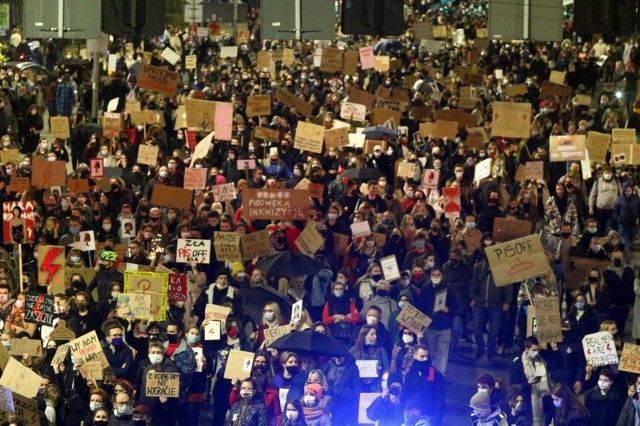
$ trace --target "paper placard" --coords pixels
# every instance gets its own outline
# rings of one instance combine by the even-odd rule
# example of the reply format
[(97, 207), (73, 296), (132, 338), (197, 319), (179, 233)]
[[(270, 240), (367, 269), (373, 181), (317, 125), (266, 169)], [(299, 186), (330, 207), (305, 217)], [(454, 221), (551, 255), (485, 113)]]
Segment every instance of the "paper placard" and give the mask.
[(87, 179), (67, 179), (67, 188), (68, 192), (72, 194), (87, 193), (89, 192), (89, 183)]
[(0, 162), (5, 165), (10, 162), (14, 162), (14, 163), (18, 164), (20, 160), (20, 153), (19, 149), (7, 149), (9, 150), (4, 150), (0, 151)]
[(198, 69), (197, 68), (197, 55), (187, 55), (185, 58), (185, 69), (192, 70)]
[(392, 281), (400, 278), (400, 273), (396, 257), (395, 255), (391, 255), (380, 259), (380, 265), (384, 275), (386, 281)]
[(221, 340), (221, 322), (217, 321), (210, 321), (204, 328), (204, 333), (205, 339), (203, 340), (210, 341), (217, 341)]
[(121, 318), (130, 319), (147, 319), (151, 308), (151, 294), (126, 293), (119, 293), (116, 306), (116, 316)]
[(529, 161), (525, 163), (524, 174), (524, 179), (534, 181), (540, 181), (544, 179), (544, 161)]
[(260, 116), (266, 116), (271, 115), (271, 96), (267, 94), (268, 95), (255, 95), (247, 97), (247, 116), (251, 117)]
[(227, 58), (236, 58), (238, 55), (238, 46), (221, 46), (220, 49), (220, 58), (226, 59)]
[(139, 111), (132, 111), (130, 114), (131, 123), (136, 124), (140, 124), (149, 125), (154, 124), (159, 122), (159, 116), (157, 111), (149, 110), (143, 110)]
[(40, 245), (38, 248), (38, 257), (37, 261), (38, 269), (38, 286), (44, 286), (52, 285), (52, 291), (60, 291), (64, 292), (65, 287), (65, 283), (64, 279), (65, 275), (65, 248), (61, 246), (52, 246)]
[(548, 273), (550, 269), (549, 263), (541, 243), (539, 235), (535, 234), (500, 244), (495, 244), (484, 249), (491, 268), (496, 286), (500, 287)]
[(494, 219), (493, 234), (493, 238), (495, 242), (500, 243), (509, 241), (530, 235), (532, 230), (532, 225), (530, 221), (513, 219), (501, 218), (497, 217)]
[[(41, 381), (41, 377), (30, 369), (24, 366), (13, 358), (10, 358), (8, 361), (0, 379), (0, 386), (12, 389), (13, 392), (27, 398), (34, 398), (38, 393)], [(14, 401), (16, 400), (14, 396)]]
[(596, 367), (614, 364), (618, 364), (618, 357), (613, 336), (608, 331), (602, 331), (595, 333), (586, 335), (582, 340), (582, 345), (587, 364)]
[(180, 62), (180, 55), (179, 55), (169, 47), (166, 47), (163, 51), (161, 55), (162, 58), (173, 65), (175, 65), (179, 60)]
[(550, 144), (549, 157), (551, 162), (566, 161), (581, 161), (585, 159), (585, 149), (586, 139), (585, 135), (563, 135), (559, 136), (550, 136)]
[(266, 347), (268, 347), (279, 338), (288, 334), (292, 331), (291, 325), (287, 324), (280, 326), (271, 328), (271, 327), (264, 329), (265, 341)]
[(416, 308), (410, 304), (407, 304), (400, 312), (397, 318), (397, 321), (405, 326), (415, 333), (418, 334), (423, 333), (429, 326), (432, 321), (429, 317), (425, 315)]
[(460, 216), (461, 209), (460, 192), (460, 187), (442, 187), (443, 203), (443, 207), (446, 218), (451, 219), (456, 218)]
[(541, 345), (542, 344), (557, 342), (562, 342), (563, 338), (561, 327), (561, 323), (560, 310), (558, 304), (558, 300), (557, 296), (535, 298), (535, 312), (537, 337)]
[(379, 393), (363, 393), (365, 392), (359, 394), (358, 419), (358, 424), (367, 425), (376, 423), (367, 417), (367, 410), (371, 405), (381, 394)]
[(620, 371), (625, 371), (637, 374), (640, 374), (640, 346), (633, 344), (629, 342), (625, 342), (624, 344), (622, 353), (620, 358), (620, 362), (618, 367)]
[(205, 318), (215, 322), (221, 323), (222, 327), (226, 327), (226, 320), (231, 312), (231, 308), (223, 306), (212, 304), (207, 304), (205, 307)]
[(312, 221), (303, 230), (295, 241), (295, 244), (301, 253), (313, 258), (316, 252), (324, 243), (324, 239), (320, 233), (316, 230)]
[(331, 73), (342, 72), (343, 66), (343, 59), (342, 50), (335, 48), (323, 48), (322, 51), (320, 67), (319, 68), (321, 72), (327, 72)]
[(186, 189), (201, 190), (206, 187), (207, 173), (207, 168), (192, 168), (190, 167), (185, 169), (183, 187)]
[(295, 95), (295, 94), (283, 89), (276, 89), (275, 99), (284, 103), (290, 107), (295, 108), (296, 112), (302, 115), (307, 117), (312, 116), (312, 112), (313, 108), (310, 104)]
[(122, 114), (118, 113), (110, 112), (105, 112), (102, 117), (102, 122), (103, 132), (106, 136), (113, 137), (117, 136), (122, 129)]
[(137, 162), (141, 164), (145, 164), (153, 167), (157, 167), (157, 162), (159, 150), (158, 146), (148, 145), (143, 144), (138, 146), (138, 155)]
[(70, 137), (70, 125), (69, 118), (65, 116), (59, 116), (57, 117), (50, 117), (50, 126), (51, 136), (55, 138), (61, 138), (65, 139)]
[(49, 339), (56, 340), (66, 341), (70, 341), (76, 338), (75, 333), (70, 329), (66, 325), (66, 321), (62, 319), (59, 320), (54, 329), (49, 335)]
[[(222, 261), (228, 261), (233, 262), (238, 261), (242, 262), (242, 257), (240, 243), (241, 235), (236, 232), (228, 232), (216, 231), (214, 234), (214, 246), (216, 258)], [(200, 241), (206, 241), (205, 239)]]
[(484, 144), (489, 142), (489, 140), (485, 130), (483, 127), (474, 127), (472, 128), (467, 128), (467, 137), (465, 141), (464, 140), (464, 145), (469, 148), (478, 149)]
[(262, 230), (243, 235), (242, 236), (242, 244), (243, 260), (249, 260), (267, 255), (273, 253), (274, 249), (271, 243), (269, 232), (268, 230)]
[[(212, 186), (212, 191), (215, 201), (223, 203), (229, 201), (233, 200), (237, 198), (237, 193), (233, 183), (226, 183)], [(243, 169), (237, 168), (241, 171)], [(254, 163), (254, 169), (255, 167), (255, 161)], [(245, 161), (243, 160), (237, 160), (240, 161)], [(206, 169), (204, 169), (206, 173)]]
[(151, 204), (159, 206), (165, 206), (176, 207), (182, 209), (188, 209), (191, 207), (193, 199), (193, 190), (169, 186), (163, 185), (165, 186), (156, 186), (152, 194)]
[(63, 161), (59, 161), (35, 160), (32, 161), (32, 185), (47, 188), (54, 186), (64, 186), (66, 183), (66, 163)]
[(635, 128), (614, 128), (612, 131), (612, 135), (611, 139), (613, 144), (634, 144), (637, 142), (636, 137), (636, 132)]
[(380, 55), (378, 56), (374, 56), (374, 69), (379, 72), (382, 73), (389, 71), (390, 67), (390, 57), (385, 55)]
[(168, 300), (171, 301), (183, 301), (183, 302), (187, 300), (187, 276), (183, 274), (179, 274), (169, 273), (168, 294)]
[(225, 379), (238, 380), (242, 380), (250, 377), (253, 363), (254, 355), (253, 353), (234, 349), (230, 351), (227, 360), (224, 376)]
[(300, 121), (296, 130), (294, 148), (299, 150), (317, 153), (321, 153), (323, 145), (325, 128), (322, 126)]
[(349, 102), (342, 102), (340, 112), (340, 117), (345, 120), (360, 121), (364, 121), (367, 111), (366, 106), (360, 104)]
[(492, 127), (491, 131), (492, 137), (497, 136), (519, 138), (530, 138), (531, 108), (531, 103), (501, 102), (494, 102), (493, 110)]
[(589, 106), (591, 105), (592, 100), (591, 96), (581, 94), (577, 94), (574, 98), (574, 100), (578, 105)]
[(447, 298), (448, 290), (444, 289), (446, 290), (439, 291), (436, 293), (434, 301), (434, 307), (433, 312), (434, 314), (438, 312), (443, 311), (446, 306), (446, 302)]
[(248, 219), (253, 220), (257, 219), (305, 220), (307, 216), (307, 212), (309, 208), (309, 198), (308, 191), (304, 190), (295, 190), (279, 189), (275, 190), (265, 189), (251, 189), (247, 188), (243, 190), (243, 213)]
[(517, 96), (523, 96), (528, 94), (528, 86), (525, 84), (518, 84), (520, 85), (515, 85), (506, 87), (505, 91), (507, 96), (511, 98), (513, 98)]
[(186, 99), (185, 102), (186, 121), (187, 127), (201, 129), (202, 131), (209, 132), (213, 131), (215, 127), (216, 102), (206, 100), (192, 99)]
[(13, 338), (11, 339), (10, 354), (12, 355), (22, 357), (24, 353), (32, 357), (39, 357), (43, 356), (42, 349), (42, 343), (40, 339)]
[(365, 220), (361, 221), (363, 222), (353, 223), (350, 227), (352, 232), (352, 236), (355, 238), (367, 236), (367, 235), (371, 234), (371, 230), (369, 222)]
[(180, 84), (180, 75), (176, 72), (171, 71), (165, 68), (156, 67), (145, 63), (142, 63), (140, 67), (137, 80), (137, 84), (141, 87), (156, 91), (167, 96), (172, 97), (176, 94), (178, 85)]
[(374, 60), (374, 54), (372, 46), (367, 46), (359, 48), (359, 57), (361, 65), (362, 70), (372, 69), (375, 65)]
[(399, 177), (407, 177), (411, 179), (413, 179), (414, 173), (415, 175), (416, 164), (412, 162), (404, 161), (402, 161), (398, 163), (397, 175)]
[(427, 189), (437, 189), (438, 187), (440, 175), (441, 170), (428, 169), (424, 169), (421, 184), (422, 188)]
[(231, 140), (233, 125), (233, 104), (225, 102), (216, 102), (215, 107), (215, 116), (214, 120), (215, 132), (215, 138), (218, 140)]
[(557, 84), (561, 85), (564, 85), (566, 75), (566, 71), (562, 71), (552, 70), (550, 74), (549, 82)]
[(475, 165), (474, 170), (474, 181), (479, 182), (483, 179), (491, 175), (491, 165), (492, 161), (491, 158), (488, 158)]
[(374, 95), (365, 91), (358, 89), (352, 86), (349, 92), (348, 101), (352, 103), (364, 105), (367, 110), (372, 110), (373, 106), (377, 99), (378, 98)]
[(377, 360), (356, 360), (356, 365), (358, 369), (360, 378), (376, 378), (380, 375), (378, 373), (379, 371), (379, 366)]
[(147, 398), (152, 397), (179, 398), (180, 373), (174, 373), (160, 372), (152, 370), (148, 370), (146, 378), (145, 395)]
[[(261, 139), (271, 141), (279, 141), (280, 137), (280, 133), (276, 130), (271, 129), (267, 127), (254, 127), (254, 135), (257, 139)], [(240, 161), (252, 161), (250, 160), (237, 160)]]
[(349, 145), (349, 127), (338, 127), (334, 128), (325, 130), (324, 135), (324, 144), (327, 149), (337, 147), (345, 146)]
[(82, 363), (82, 364), (97, 361), (101, 362), (104, 369), (109, 366), (109, 364), (104, 354), (99, 340), (95, 331), (92, 331), (79, 337), (69, 343), (69, 347), (71, 352), (71, 355), (75, 357), (76, 361)]
[(181, 263), (189, 263), (194, 262), (202, 264), (208, 264), (211, 260), (210, 256), (211, 244), (210, 240), (200, 239), (185, 239), (179, 238), (177, 242), (176, 257), (176, 262)]

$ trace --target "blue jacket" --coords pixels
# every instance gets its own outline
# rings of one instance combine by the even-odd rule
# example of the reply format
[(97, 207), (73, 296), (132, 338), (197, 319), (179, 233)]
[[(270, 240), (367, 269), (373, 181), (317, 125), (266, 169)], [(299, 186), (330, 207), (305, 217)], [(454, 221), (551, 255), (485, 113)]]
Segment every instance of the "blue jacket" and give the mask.
[(633, 193), (629, 198), (624, 195), (618, 196), (615, 202), (614, 207), (615, 216), (621, 225), (628, 228), (637, 225), (636, 219), (640, 213), (640, 197)]

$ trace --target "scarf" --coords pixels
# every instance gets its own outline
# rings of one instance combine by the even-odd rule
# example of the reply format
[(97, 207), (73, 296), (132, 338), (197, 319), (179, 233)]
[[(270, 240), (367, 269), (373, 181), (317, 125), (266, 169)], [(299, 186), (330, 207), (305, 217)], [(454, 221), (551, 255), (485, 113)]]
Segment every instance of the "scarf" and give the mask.
[(532, 360), (527, 353), (523, 352), (521, 356), (522, 362), (524, 369), (525, 375), (527, 379), (535, 378), (537, 376), (541, 376), (541, 379), (539, 383), (532, 385), (532, 391), (535, 391), (538, 395), (543, 396), (549, 395), (550, 387), (547, 377), (546, 365), (542, 358), (537, 357), (535, 360)]

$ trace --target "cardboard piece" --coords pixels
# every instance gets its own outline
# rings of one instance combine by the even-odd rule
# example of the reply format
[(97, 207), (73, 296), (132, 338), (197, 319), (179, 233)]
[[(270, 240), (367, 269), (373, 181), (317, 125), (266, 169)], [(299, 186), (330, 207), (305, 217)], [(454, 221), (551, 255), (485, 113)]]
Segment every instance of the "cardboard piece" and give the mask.
[(0, 379), (0, 386), (12, 389), (13, 392), (27, 398), (34, 398), (37, 394), (42, 378), (30, 369), (24, 366), (18, 361), (11, 357), (8, 361)]
[(549, 153), (551, 162), (566, 161), (581, 161), (585, 159), (585, 149), (586, 139), (585, 135), (564, 135), (560, 136), (550, 136), (550, 148)]
[(590, 160), (595, 162), (602, 163), (606, 162), (606, 155), (610, 146), (611, 139), (611, 135), (592, 131), (589, 131), (587, 137), (586, 143), (586, 147), (589, 153)]
[(380, 393), (359, 393), (358, 420), (358, 424), (375, 424), (376, 422), (368, 418), (367, 414), (367, 410), (370, 405), (375, 401), (375, 399), (381, 395)]
[(166, 47), (161, 54), (161, 57), (173, 65), (175, 65), (181, 58), (179, 54), (178, 54), (169, 47)]
[(548, 296), (550, 297), (535, 298), (535, 314), (537, 329), (537, 338), (542, 345), (554, 342), (562, 342), (563, 338), (561, 327), (561, 319), (557, 296)]
[(637, 374), (640, 374), (640, 346), (633, 344), (629, 342), (625, 342), (624, 344), (622, 353), (620, 358), (620, 362), (618, 367), (620, 371), (625, 371)]
[(295, 241), (295, 244), (301, 253), (313, 258), (316, 252), (324, 243), (324, 237), (316, 230), (312, 221), (303, 230)]
[(540, 98), (553, 101), (559, 101), (564, 103), (567, 99), (568, 100), (572, 90), (571, 87), (560, 84), (553, 83), (549, 81), (544, 81), (541, 88), (540, 94)]
[(376, 95), (374, 95), (365, 91), (352, 87), (349, 92), (348, 102), (363, 105), (365, 106), (367, 110), (372, 110), (373, 106), (377, 99)]
[(498, 244), (495, 244), (485, 249), (486, 254), (488, 259), (496, 286), (500, 287), (548, 273), (550, 268), (547, 258), (541, 243), (539, 235), (535, 234)]
[(19, 163), (20, 159), (20, 153), (19, 149), (7, 149), (9, 150), (4, 150), (0, 151), (0, 162), (5, 165), (9, 162)]
[(288, 334), (293, 330), (289, 324), (286, 324), (281, 326), (271, 328), (267, 328), (264, 330), (266, 347), (268, 347), (279, 338)]
[(32, 185), (47, 188), (54, 186), (64, 186), (66, 183), (66, 163), (63, 161), (59, 161), (35, 160), (32, 161)]
[(142, 63), (137, 78), (137, 85), (160, 93), (173, 98), (176, 94), (178, 85), (180, 84), (180, 75), (176, 72), (171, 71), (165, 68), (157, 67), (144, 63)]
[(396, 123), (400, 123), (402, 113), (400, 111), (396, 111), (384, 108), (373, 108), (371, 111), (371, 121), (372, 125), (385, 125), (386, 122), (392, 119)]
[(306, 122), (299, 122), (296, 130), (294, 148), (303, 151), (318, 153), (322, 152), (325, 128), (322, 126)]
[(147, 319), (151, 306), (151, 294), (125, 293), (120, 293), (118, 296), (116, 308), (116, 316), (125, 319)]
[(611, 139), (613, 144), (634, 144), (637, 142), (636, 137), (636, 133), (635, 128), (614, 128), (612, 131), (612, 135)]
[(157, 146), (143, 144), (138, 146), (138, 155), (137, 162), (141, 164), (145, 164), (153, 167), (157, 167), (157, 162), (159, 150)]
[(149, 110), (143, 110), (141, 111), (134, 111), (130, 113), (130, 118), (132, 123), (135, 124), (151, 125), (159, 122), (159, 115), (157, 111)]
[(495, 102), (493, 108), (492, 131), (492, 137), (497, 136), (519, 138), (530, 138), (531, 109), (531, 103)]
[(64, 278), (65, 276), (65, 248), (61, 246), (48, 246), (40, 245), (38, 248), (38, 257), (37, 261), (38, 267), (38, 285), (43, 286), (51, 285), (53, 290), (58, 289), (64, 292), (65, 286)]
[(242, 236), (242, 244), (243, 260), (249, 260), (267, 255), (273, 253), (274, 249), (271, 243), (269, 232), (268, 230), (260, 230), (262, 231), (253, 232)]
[(152, 194), (151, 204), (158, 206), (168, 206), (183, 209), (188, 209), (191, 207), (193, 199), (193, 190), (169, 186), (156, 186)]
[(565, 80), (566, 76), (566, 71), (562, 71), (552, 70), (550, 74), (549, 82), (557, 84), (561, 85), (564, 85)]
[(89, 183), (87, 179), (67, 179), (67, 191), (72, 194), (87, 193), (89, 192)]
[(610, 261), (585, 258), (572, 256), (567, 259), (565, 271), (565, 287), (570, 290), (576, 290), (580, 288), (581, 283), (583, 283), (589, 272), (592, 268), (597, 268), (601, 273), (610, 266)]
[(212, 186), (212, 191), (214, 198), (215, 202), (221, 202), (221, 203), (233, 200), (237, 198), (237, 193), (233, 183), (228, 183), (224, 184), (216, 185)]
[(65, 116), (58, 116), (56, 117), (50, 117), (50, 132), (52, 137), (65, 139), (70, 137), (70, 125), (69, 118)]
[(399, 161), (398, 166), (396, 174), (399, 177), (407, 177), (413, 179), (414, 173), (415, 175), (416, 164), (411, 162), (405, 161)]
[(206, 188), (207, 172), (208, 170), (205, 168), (192, 168), (190, 167), (185, 169), (183, 187), (186, 189), (198, 190), (202, 190)]
[(60, 319), (56, 325), (54, 329), (49, 335), (49, 339), (55, 340), (68, 341), (74, 340), (76, 337), (74, 332), (66, 326), (66, 320)]
[(216, 231), (214, 234), (214, 246), (216, 258), (221, 261), (228, 261), (233, 262), (238, 261), (242, 262), (242, 256), (240, 244), (241, 242), (241, 235), (236, 232), (224, 232)]
[(10, 354), (21, 358), (25, 353), (32, 357), (39, 357), (43, 356), (42, 343), (40, 339), (34, 339), (12, 338), (11, 341)]
[(179, 398), (180, 373), (175, 373), (161, 372), (150, 370), (147, 373), (145, 391), (145, 397), (152, 397)]
[(319, 68), (321, 72), (326, 72), (330, 73), (341, 72), (343, 67), (343, 58), (342, 51), (337, 48), (323, 48), (322, 51), (320, 67)]
[(197, 55), (187, 55), (185, 58), (185, 69), (189, 70), (193, 70), (197, 69)]
[(271, 129), (267, 127), (254, 127), (254, 135), (257, 139), (261, 139), (271, 141), (279, 141), (280, 135), (278, 131)]
[(205, 308), (205, 318), (214, 321), (220, 322), (224, 328), (226, 324), (226, 320), (230, 313), (231, 313), (231, 309), (228, 307), (212, 304), (207, 304)]
[(204, 239), (184, 239), (180, 238), (177, 240), (176, 257), (176, 263), (189, 263), (194, 262), (202, 264), (208, 264), (211, 260), (211, 241)]
[(268, 95), (258, 95), (248, 96), (247, 101), (247, 116), (251, 117), (260, 116), (266, 116), (271, 115), (271, 96), (267, 94)]
[(496, 217), (494, 220), (493, 233), (493, 238), (496, 243), (500, 243), (509, 241), (526, 236), (531, 234), (532, 229), (532, 225), (530, 221), (523, 220), (509, 219)]
[(234, 349), (230, 351), (228, 356), (224, 374), (224, 378), (234, 380), (238, 379), (242, 380), (250, 377), (253, 363), (254, 355), (253, 353)]
[(214, 131), (215, 127), (216, 102), (206, 100), (192, 99), (185, 99), (185, 104), (186, 120), (188, 128), (197, 128), (203, 131), (208, 132)]
[(312, 105), (311, 105), (291, 92), (281, 89), (277, 89), (275, 96), (276, 100), (284, 103), (290, 107), (295, 108), (296, 112), (301, 115), (309, 117), (312, 116)]
[(464, 140), (464, 145), (469, 148), (478, 149), (484, 145), (489, 142), (489, 139), (484, 128), (485, 127), (475, 127), (467, 129), (467, 137), (465, 141)]
[(325, 130), (324, 135), (324, 144), (327, 149), (329, 148), (345, 146), (349, 145), (349, 127), (338, 127), (334, 128)]
[(215, 107), (215, 115), (214, 119), (215, 137), (218, 140), (231, 140), (232, 136), (233, 122), (233, 104), (226, 102), (216, 102)]
[(249, 220), (262, 219), (302, 220), (306, 219), (309, 206), (309, 196), (308, 191), (302, 190), (279, 189), (275, 190), (263, 189), (250, 189), (248, 188), (243, 190), (243, 213)]
[(506, 87), (505, 91), (507, 96), (511, 98), (513, 98), (517, 96), (523, 96), (528, 94), (528, 86), (525, 84), (520, 84), (518, 85), (514, 85)]
[(424, 332), (429, 326), (432, 321), (429, 317), (425, 315), (416, 308), (410, 304), (408, 304), (401, 311), (397, 318), (398, 322), (402, 324), (408, 328), (416, 334), (420, 334)]
[(582, 345), (587, 364), (596, 367), (614, 364), (618, 364), (618, 357), (613, 336), (608, 331), (602, 331), (595, 333), (586, 335), (582, 340)]
[(525, 163), (524, 174), (524, 178), (527, 180), (532, 180), (540, 181), (544, 179), (544, 161), (529, 161)]
[(76, 361), (82, 364), (97, 361), (99, 361), (104, 368), (108, 367), (109, 364), (104, 354), (99, 340), (94, 330), (75, 339), (68, 344), (71, 352), (71, 355), (75, 357)]
[(476, 116), (468, 112), (458, 109), (449, 109), (445, 110), (440, 110), (436, 111), (437, 121), (443, 121), (456, 122), (468, 128), (476, 127), (478, 120)]
[[(22, 421), (27, 426), (39, 426), (41, 425), (37, 402), (33, 399), (27, 398), (14, 391), (13, 390), (12, 395), (15, 413), (16, 418)], [(9, 420), (6, 412), (0, 415), (4, 416), (4, 420)]]

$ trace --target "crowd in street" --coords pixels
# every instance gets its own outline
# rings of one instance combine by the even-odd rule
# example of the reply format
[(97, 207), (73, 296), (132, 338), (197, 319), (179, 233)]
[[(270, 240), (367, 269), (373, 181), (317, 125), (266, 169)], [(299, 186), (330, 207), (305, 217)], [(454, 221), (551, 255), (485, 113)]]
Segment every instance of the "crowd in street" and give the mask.
[[(566, 40), (551, 43), (486, 41), (477, 37), (488, 23), (485, 1), (436, 3), (405, 2), (406, 35), (376, 48), (376, 53), (390, 56), (389, 71), (357, 68), (355, 74), (321, 72), (313, 59), (323, 47), (357, 51), (380, 40), (363, 36), (329, 42), (261, 40), (259, 12), (250, 7), (245, 36), (236, 41), (211, 24), (205, 37), (197, 27), (168, 27), (161, 37), (112, 38), (108, 51), (117, 57), (114, 70), (103, 71), (99, 86), (101, 107), (125, 116), (121, 130), (109, 138), (91, 119), (92, 80), (87, 68), (66, 66), (54, 43), (43, 41), (40, 48), (26, 50), (19, 29), (13, 32), (6, 58), (24, 50), (53, 73), (48, 80), (0, 68), (0, 199), (5, 207), (0, 258), (0, 342), (8, 352), (18, 339), (40, 339), (43, 355), (11, 354), (42, 379), (35, 401), (40, 421), (3, 413), (6, 425), (195, 425), (206, 416), (215, 426), (336, 426), (378, 422), (380, 426), (442, 426), (449, 412), (467, 412), (474, 426), (635, 426), (640, 424), (640, 377), (615, 365), (589, 365), (582, 346), (583, 337), (600, 331), (611, 334), (619, 357), (625, 344), (640, 343), (640, 284), (633, 254), (640, 212), (636, 166), (608, 150), (601, 161), (551, 161), (551, 136), (613, 135), (617, 129), (640, 129), (640, 100), (636, 100), (640, 51), (637, 38), (589, 39), (572, 34), (570, 16), (565, 23)], [(341, 106), (360, 90), (380, 99), (400, 99), (400, 121), (387, 120), (365, 138), (374, 144), (323, 147), (320, 154), (296, 149), (296, 128), (305, 121), (331, 128), (338, 122), (349, 123), (351, 133), (374, 124), (371, 107), (362, 123), (340, 116)], [(486, 251), (504, 241), (495, 226), (502, 218), (528, 224), (526, 235), (540, 233), (557, 248), (544, 247), (549, 271), (506, 286), (497, 285)], [(117, 300), (128, 291), (125, 273), (138, 270), (168, 272), (186, 277), (186, 297), (163, 301), (163, 314), (134, 319), (123, 315)], [(194, 156), (194, 147), (211, 132), (186, 127), (178, 111), (188, 99), (233, 103), (231, 140), (214, 139), (208, 151)], [(480, 362), (514, 359), (508, 383), (486, 373), (476, 378), (477, 391), (463, 408), (446, 405), (445, 384), (451, 361)], [(251, 219), (244, 194), (249, 190), (287, 191), (304, 185), (321, 189), (309, 196), (305, 218)], [(51, 363), (65, 341), (48, 337), (61, 319), (77, 338), (95, 331), (109, 366), (94, 381), (72, 351)], [(518, 102), (532, 105), (529, 138), (513, 138), (491, 135), (494, 102)], [(265, 231), (272, 253), (248, 259), (219, 258), (212, 242), (220, 231), (248, 235)], [(538, 298), (555, 296), (561, 311), (561, 342), (539, 342), (529, 314)], [(14, 190), (15, 178), (31, 178), (34, 161), (63, 161), (68, 168), (67, 185)], [(183, 188), (189, 168), (207, 169), (205, 189), (195, 190), (190, 208), (153, 204), (154, 196), (170, 187)], [(181, 80), (175, 96), (161, 95), (136, 83), (144, 62), (178, 72)], [(422, 131), (445, 110), (466, 114), (474, 124), (459, 123), (455, 137), (437, 137)], [(53, 297), (53, 326), (28, 321), (28, 292)], [(179, 373), (177, 397), (148, 395), (149, 372)], [(52, 259), (41, 259), (48, 246), (64, 246), (64, 288), (48, 283)], [(420, 41), (412, 29), (426, 23), (463, 30), (433, 49), (431, 36)], [(209, 240), (211, 257), (205, 262), (183, 261), (178, 246), (186, 240)], [(255, 354), (242, 377), (228, 377), (229, 357), (238, 350)], [(271, 95), (271, 115), (250, 116), (247, 109), (249, 96)], [(259, 52), (294, 50), (290, 66), (278, 59), (263, 69), (257, 66)], [(418, 333), (401, 316), (408, 307), (430, 317), (430, 325)], [(127, 105), (158, 112), (156, 124), (133, 123)], [(308, 227), (323, 238), (309, 256), (296, 243)], [(545, 83), (560, 74), (570, 94), (552, 97), (541, 92)], [(69, 138), (48, 137), (53, 117), (69, 117)], [(442, 194), (448, 188), (459, 188), (459, 212), (451, 216)], [(145, 145), (159, 148), (155, 166), (140, 162), (139, 151)], [(116, 173), (97, 179), (89, 166), (96, 159)], [(93, 231), (97, 250), (84, 251), (79, 244), (86, 231)], [(461, 107), (463, 89), (472, 86), (477, 95), (471, 108)], [(276, 91), (286, 91), (309, 106), (308, 116)], [(219, 201), (216, 186), (234, 184), (235, 197)], [(542, 163), (540, 176), (532, 180), (521, 173), (533, 163)], [(476, 165), (490, 158), (489, 175), (476, 180)], [(292, 330), (274, 342), (269, 331), (284, 325)], [(181, 58), (173, 65), (160, 54), (167, 46)], [(220, 57), (221, 47), (238, 45), (237, 57)], [(209, 315), (212, 304), (229, 312), (223, 320)], [(487, 138), (471, 144), (471, 128), (482, 130)], [(399, 275), (387, 280), (389, 258), (396, 262)], [(399, 163), (410, 163), (413, 175), (399, 177)], [(186, 57), (196, 55), (198, 67), (187, 70)], [(266, 128), (278, 137), (256, 137), (258, 128)], [(241, 169), (237, 160), (255, 160), (251, 170)], [(366, 221), (371, 232), (352, 235)], [(70, 186), (86, 180), (85, 192)], [(216, 321), (217, 339), (207, 338)], [(288, 262), (269, 262), (278, 255)]]

